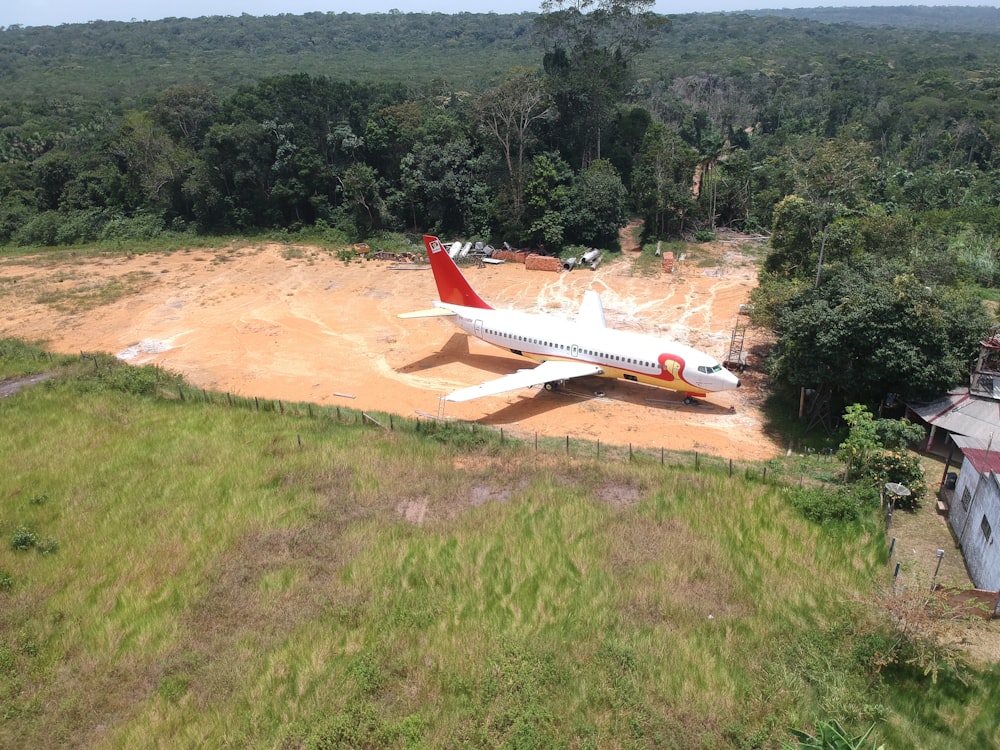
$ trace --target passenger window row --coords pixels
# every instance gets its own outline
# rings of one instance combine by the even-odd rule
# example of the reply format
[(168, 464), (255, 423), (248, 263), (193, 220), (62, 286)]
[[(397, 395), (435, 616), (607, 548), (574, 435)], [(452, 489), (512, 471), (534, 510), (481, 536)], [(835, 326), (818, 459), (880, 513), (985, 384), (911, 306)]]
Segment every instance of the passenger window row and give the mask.
[[(656, 370), (657, 364), (621, 356), (597, 352), (581, 348), (580, 353), (610, 362), (618, 362)], [(564, 344), (559, 344), (523, 336), (514, 336), (490, 329), (483, 329), (486, 333), (506, 339), (567, 351), (569, 347)], [(698, 369), (707, 372), (709, 368), (700, 368)], [(721, 365), (716, 368), (721, 370)]]

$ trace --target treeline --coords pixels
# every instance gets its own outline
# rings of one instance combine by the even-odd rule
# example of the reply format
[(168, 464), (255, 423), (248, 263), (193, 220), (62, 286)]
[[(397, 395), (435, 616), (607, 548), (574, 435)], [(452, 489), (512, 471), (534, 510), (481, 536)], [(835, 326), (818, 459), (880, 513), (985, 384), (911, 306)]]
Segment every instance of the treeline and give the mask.
[(984, 33), (1000, 33), (1000, 8), (983, 5), (973, 5), (962, 7), (937, 5), (933, 6), (873, 6), (861, 8), (853, 7), (778, 8), (753, 10), (747, 13), (759, 16), (779, 16), (789, 18), (808, 19), (829, 23), (845, 23), (868, 26), (886, 26), (898, 28), (914, 28), (944, 31)]
[[(754, 231), (770, 229), (775, 205), (787, 195), (850, 193), (851, 212), (901, 214), (964, 210), (962, 225), (989, 228), (1000, 193), (997, 166), (1000, 54), (971, 36), (849, 28), (804, 21), (729, 15), (658, 17), (636, 0), (627, 18), (562, 10), (540, 15), (311, 14), (258, 19), (247, 17), (14, 29), (0, 33), (6, 101), (0, 114), (0, 244), (33, 245), (148, 236), (165, 230), (209, 233), (298, 228), (322, 222), (357, 238), (382, 229), (411, 229), (483, 235), (557, 249), (567, 243), (608, 244), (627, 214), (643, 216), (650, 235), (662, 236), (723, 225)], [(93, 82), (69, 96), (51, 71), (80, 65), (95, 73)], [(315, 74), (324, 58), (337, 70), (375, 70), (359, 79)], [(233, 70), (219, 56), (238, 58), (242, 83), (217, 80)], [(459, 89), (450, 82), (459, 70), (477, 85)], [(401, 58), (412, 65), (406, 77), (391, 72)], [(292, 59), (313, 71), (287, 72)], [(154, 67), (158, 89), (147, 88)], [(114, 83), (117, 96), (102, 98)]]

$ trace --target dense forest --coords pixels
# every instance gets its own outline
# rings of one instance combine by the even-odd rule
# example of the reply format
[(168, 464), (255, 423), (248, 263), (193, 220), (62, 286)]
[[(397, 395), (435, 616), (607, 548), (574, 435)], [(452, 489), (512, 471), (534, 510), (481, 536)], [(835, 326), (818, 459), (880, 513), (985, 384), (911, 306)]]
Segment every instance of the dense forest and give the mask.
[[(650, 0), (603, 1), (584, 15), (571, 3), (552, 1), (538, 14), (323, 14), (223, 17), (4, 29), (0, 38), (0, 247), (139, 241), (166, 234), (330, 232), (351, 241), (383, 231), (422, 231), (480, 237), (557, 252), (569, 245), (611, 245), (628, 216), (644, 218), (646, 239), (710, 235), (722, 227), (772, 236), (755, 315), (780, 333), (773, 375), (790, 389), (817, 383), (841, 400), (871, 399), (886, 391), (925, 398), (961, 379), (989, 322), (969, 294), (1000, 282), (1000, 33), (994, 9), (929, 9), (853, 9), (811, 16), (725, 14), (655, 15)], [(884, 321), (864, 342), (848, 320)], [(822, 334), (827, 348), (799, 345)]]
[(751, 14), (815, 20), (827, 23), (846, 23), (865, 26), (886, 26), (900, 28), (918, 28), (938, 31), (983, 32), (995, 33), (1000, 32), (1000, 8), (981, 5), (956, 9), (950, 6), (873, 6), (864, 8), (850, 7), (780, 8), (746, 11)]

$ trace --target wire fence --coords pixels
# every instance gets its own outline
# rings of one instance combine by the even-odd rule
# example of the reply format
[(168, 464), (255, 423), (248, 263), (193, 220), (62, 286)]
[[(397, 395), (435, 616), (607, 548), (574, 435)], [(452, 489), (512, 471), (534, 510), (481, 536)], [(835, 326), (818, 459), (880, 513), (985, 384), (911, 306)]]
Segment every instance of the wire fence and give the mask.
[[(295, 402), (200, 389), (184, 384), (159, 389), (160, 397), (183, 402), (202, 403), (266, 414), (274, 414), (291, 419), (325, 420), (340, 425), (394, 432), (431, 435), (455, 444), (524, 452), (582, 461), (590, 460), (692, 468), (762, 481), (803, 482), (803, 476), (793, 477), (780, 462), (745, 461), (693, 451), (682, 451), (644, 446), (610, 444), (600, 440), (569, 435), (557, 436), (435, 417), (431, 415), (408, 417), (386, 412), (370, 411), (338, 405), (323, 405), (307, 402)], [(298, 433), (295, 439), (302, 445), (302, 434)]]
[[(816, 460), (827, 460), (831, 477), (837, 471), (838, 461), (832, 456), (810, 456), (812, 465), (807, 471), (786, 460), (750, 461), (690, 451), (643, 446), (610, 444), (601, 440), (570, 435), (557, 436), (443, 418), (428, 414), (408, 417), (386, 412), (367, 411), (343, 405), (325, 405), (241, 395), (191, 386), (177, 376), (153, 365), (133, 366), (106, 354), (81, 352), (78, 360), (90, 374), (120, 390), (185, 403), (197, 403), (264, 414), (275, 414), (290, 419), (323, 420), (344, 426), (433, 436), (441, 441), (472, 448), (516, 451), (580, 461), (626, 462), (650, 466), (682, 467), (760, 481), (800, 485), (814, 480)], [(301, 431), (296, 431), (295, 438), (301, 446), (303, 442)], [(41, 352), (51, 361), (53, 355)], [(351, 394), (336, 394), (349, 399)]]

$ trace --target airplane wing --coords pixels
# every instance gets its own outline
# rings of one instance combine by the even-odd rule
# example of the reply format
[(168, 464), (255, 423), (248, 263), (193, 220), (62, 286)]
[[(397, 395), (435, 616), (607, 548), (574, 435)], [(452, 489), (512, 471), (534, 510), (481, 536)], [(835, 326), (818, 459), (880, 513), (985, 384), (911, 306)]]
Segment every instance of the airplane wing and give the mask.
[(601, 299), (599, 294), (595, 291), (591, 290), (587, 290), (576, 319), (578, 323), (593, 327), (602, 328), (606, 327), (606, 322)]
[(587, 363), (549, 360), (532, 369), (521, 369), (516, 372), (485, 383), (456, 391), (446, 396), (445, 401), (462, 402), (485, 396), (493, 395), (554, 381), (559, 381), (589, 375), (599, 374), (603, 371), (600, 366)]
[(429, 317), (448, 316), (455, 315), (455, 312), (442, 308), (431, 308), (433, 309), (398, 314), (397, 317), (403, 319), (408, 319)]

